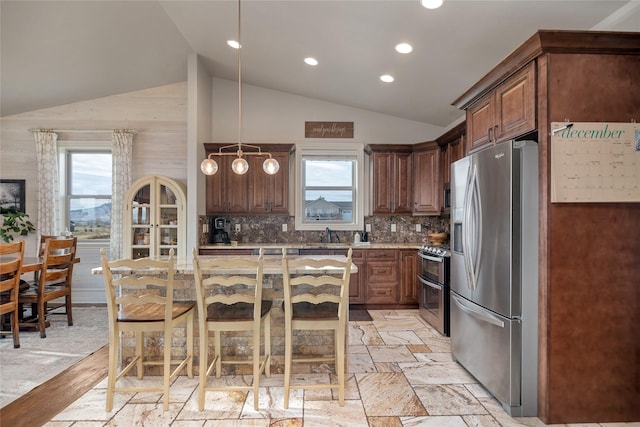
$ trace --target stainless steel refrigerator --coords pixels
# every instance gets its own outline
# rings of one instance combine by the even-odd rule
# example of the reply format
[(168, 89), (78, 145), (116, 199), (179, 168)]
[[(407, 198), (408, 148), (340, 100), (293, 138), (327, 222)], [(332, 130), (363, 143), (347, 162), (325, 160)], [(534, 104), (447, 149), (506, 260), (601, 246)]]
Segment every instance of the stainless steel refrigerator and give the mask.
[(451, 239), (452, 243), (451, 258), (450, 328), (452, 357), (476, 378), (502, 405), (511, 416), (537, 416), (538, 328), (538, 152), (535, 141), (508, 141), (470, 155), (452, 164), (451, 171)]

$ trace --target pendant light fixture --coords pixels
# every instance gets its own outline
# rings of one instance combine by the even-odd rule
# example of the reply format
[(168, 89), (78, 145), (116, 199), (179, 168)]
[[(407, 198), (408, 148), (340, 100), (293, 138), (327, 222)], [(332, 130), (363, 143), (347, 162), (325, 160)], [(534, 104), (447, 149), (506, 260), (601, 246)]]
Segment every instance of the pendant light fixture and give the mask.
[[(263, 168), (264, 172), (270, 175), (276, 174), (279, 169), (279, 164), (277, 160), (273, 158), (271, 154), (267, 152), (262, 152), (260, 147), (247, 144), (242, 144), (242, 75), (241, 52), (242, 47), (241, 40), (241, 2), (238, 0), (238, 23), (237, 58), (238, 80), (238, 143), (220, 147), (217, 153), (210, 153), (207, 157), (201, 164), (201, 171), (207, 175), (214, 175), (218, 170), (218, 164), (213, 158), (217, 156), (237, 156), (232, 163), (232, 169), (234, 173), (241, 175), (246, 173), (249, 168), (249, 164), (243, 156), (269, 156), (263, 163)], [(244, 151), (243, 148), (248, 148), (256, 151)]]

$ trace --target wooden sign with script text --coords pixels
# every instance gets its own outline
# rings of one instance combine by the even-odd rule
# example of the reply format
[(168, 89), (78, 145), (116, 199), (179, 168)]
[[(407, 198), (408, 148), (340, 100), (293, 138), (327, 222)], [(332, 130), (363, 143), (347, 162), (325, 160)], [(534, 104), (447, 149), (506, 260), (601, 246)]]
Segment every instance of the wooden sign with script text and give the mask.
[(305, 122), (305, 138), (353, 138), (354, 134), (354, 122)]

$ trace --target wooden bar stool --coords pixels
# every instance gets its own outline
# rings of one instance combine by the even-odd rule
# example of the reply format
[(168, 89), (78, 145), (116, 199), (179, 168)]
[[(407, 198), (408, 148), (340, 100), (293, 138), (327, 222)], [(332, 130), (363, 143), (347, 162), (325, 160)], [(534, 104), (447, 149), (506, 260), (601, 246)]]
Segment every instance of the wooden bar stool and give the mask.
[[(108, 413), (113, 409), (114, 392), (163, 392), (163, 410), (168, 410), (170, 381), (186, 366), (188, 378), (193, 378), (193, 347), (195, 303), (190, 301), (173, 301), (175, 262), (172, 249), (167, 260), (154, 260), (147, 258), (135, 259), (122, 259), (109, 262), (106, 257), (105, 250), (101, 249), (103, 273), (107, 297), (109, 324), (109, 361), (106, 409)], [(144, 375), (144, 366), (159, 365), (163, 367), (163, 387), (142, 386), (138, 387), (117, 387), (117, 382), (135, 366), (138, 379), (142, 379)], [(134, 332), (136, 341), (135, 357), (118, 371), (118, 362), (120, 343), (120, 334), (124, 331)], [(163, 357), (159, 360), (146, 358), (144, 354), (145, 332), (164, 332)], [(179, 359), (172, 359), (172, 329), (181, 324), (186, 324), (187, 340), (186, 357)], [(177, 365), (172, 372), (171, 365)]]
[[(259, 256), (250, 258), (224, 257), (205, 259), (199, 258), (195, 249), (193, 251), (193, 260), (196, 286), (200, 337), (199, 380), (199, 410), (204, 410), (205, 391), (253, 390), (254, 409), (258, 409), (259, 397), (259, 380), (262, 373), (270, 378), (271, 346), (270, 327), (272, 301), (262, 299), (263, 251), (261, 247)], [(251, 331), (253, 338), (252, 355), (247, 359), (232, 359), (223, 357), (221, 345), (222, 332)], [(207, 379), (215, 369), (216, 379), (221, 378), (222, 364), (250, 364), (253, 369), (253, 385), (207, 385)], [(210, 364), (208, 363), (209, 331), (214, 333), (215, 356)], [(264, 335), (264, 355), (261, 356), (261, 329)], [(243, 272), (252, 271), (251, 275)]]
[[(346, 261), (340, 261), (333, 259), (319, 259), (305, 258), (289, 259), (283, 249), (284, 310), (285, 320), (285, 364), (284, 387), (284, 407), (288, 409), (290, 388), (325, 389), (338, 389), (339, 405), (344, 407), (344, 398), (346, 363), (345, 359), (346, 349), (349, 294), (349, 283), (352, 261), (352, 250), (349, 249)], [(293, 357), (294, 330), (314, 331), (319, 330), (333, 330), (335, 339), (334, 355), (322, 355), (311, 357)], [(291, 384), (292, 366), (293, 362), (329, 362), (334, 364), (339, 384)], [(340, 277), (329, 274), (340, 272)]]

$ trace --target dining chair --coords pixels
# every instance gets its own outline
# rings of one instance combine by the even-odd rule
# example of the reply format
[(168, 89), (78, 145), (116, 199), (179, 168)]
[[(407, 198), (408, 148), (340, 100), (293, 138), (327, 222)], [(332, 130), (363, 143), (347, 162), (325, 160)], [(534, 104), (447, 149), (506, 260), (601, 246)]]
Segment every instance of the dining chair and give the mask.
[[(101, 251), (101, 262), (106, 292), (109, 324), (109, 361), (107, 387), (106, 412), (113, 410), (113, 401), (115, 392), (163, 392), (163, 409), (168, 411), (170, 381), (186, 366), (188, 378), (193, 378), (193, 347), (195, 302), (189, 301), (173, 301), (174, 288), (175, 262), (173, 248), (166, 260), (158, 260), (149, 258), (131, 259), (125, 258), (113, 261), (108, 261), (104, 247)], [(118, 381), (135, 366), (138, 380), (143, 379), (146, 366), (162, 366), (163, 378), (162, 386), (145, 385), (117, 387)], [(185, 358), (172, 359), (172, 328), (185, 323), (187, 337)], [(127, 363), (123, 360), (118, 364), (121, 331), (135, 334), (135, 356)], [(163, 333), (163, 351), (161, 359), (152, 357), (154, 352), (148, 351), (145, 356), (145, 336), (147, 332)], [(172, 365), (177, 365), (172, 371)]]
[[(75, 253), (77, 245), (77, 237), (56, 239), (46, 239), (42, 255), (42, 265), (36, 281), (30, 283), (28, 288), (19, 291), (19, 305), (32, 304), (32, 318), (28, 321), (37, 323), (41, 338), (46, 338), (46, 327), (47, 315), (53, 310), (65, 306), (65, 312), (59, 314), (66, 314), (68, 327), (73, 325), (72, 310), (72, 284), (73, 268), (75, 261)], [(58, 304), (49, 311), (48, 302), (64, 298), (64, 302)]]
[[(205, 392), (209, 391), (246, 390), (253, 390), (254, 409), (258, 409), (259, 399), (259, 380), (262, 373), (270, 378), (271, 348), (270, 326), (272, 301), (262, 299), (262, 285), (264, 256), (262, 247), (257, 257), (245, 258), (230, 256), (211, 258), (200, 258), (194, 248), (193, 253), (193, 261), (196, 287), (200, 336), (199, 381), (199, 393), (198, 400), (199, 410), (204, 410)], [(247, 358), (232, 358), (223, 351), (221, 335), (225, 332), (237, 332), (240, 331), (251, 332), (253, 338), (252, 345), (252, 354)], [(208, 379), (214, 371), (216, 379), (220, 379), (223, 365), (252, 365), (253, 385), (215, 385), (207, 385)], [(209, 364), (209, 331), (214, 333), (214, 359)], [(264, 336), (264, 354), (261, 356), (261, 329)]]
[[(10, 333), (13, 337), (14, 348), (20, 348), (19, 331), (19, 310), (18, 297), (22, 266), (24, 255), (24, 241), (12, 243), (0, 244), (0, 334), (6, 335)], [(5, 330), (5, 316), (10, 321), (10, 330)]]
[[(301, 257), (293, 259), (287, 257), (286, 251), (282, 252), (284, 299), (285, 337), (284, 409), (288, 408), (290, 389), (338, 389), (339, 406), (344, 406), (346, 359), (347, 326), (349, 295), (349, 283), (352, 261), (352, 250), (349, 249), (346, 260), (342, 261), (334, 258), (321, 258)], [(332, 354), (314, 355), (302, 357), (301, 351), (293, 353), (295, 336), (294, 332), (298, 330), (308, 331), (331, 330), (334, 334), (334, 346)], [(338, 378), (338, 384), (327, 384), (291, 383), (292, 363), (318, 363), (332, 363)]]

